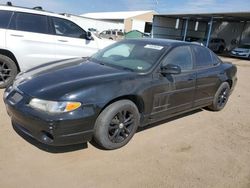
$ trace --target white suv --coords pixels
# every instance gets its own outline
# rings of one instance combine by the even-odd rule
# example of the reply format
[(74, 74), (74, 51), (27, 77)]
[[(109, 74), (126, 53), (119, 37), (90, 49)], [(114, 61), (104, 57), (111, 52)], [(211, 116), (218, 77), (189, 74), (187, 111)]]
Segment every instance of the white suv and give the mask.
[(100, 39), (89, 32), (87, 32), (68, 16), (61, 15), (44, 11), (19, 7), (1, 5), (0, 8), (0, 88), (3, 88), (7, 86), (12, 82), (19, 71), (24, 71), (33, 67), (52, 61), (76, 57), (84, 57), (89, 56), (101, 49), (114, 42), (111, 41)]

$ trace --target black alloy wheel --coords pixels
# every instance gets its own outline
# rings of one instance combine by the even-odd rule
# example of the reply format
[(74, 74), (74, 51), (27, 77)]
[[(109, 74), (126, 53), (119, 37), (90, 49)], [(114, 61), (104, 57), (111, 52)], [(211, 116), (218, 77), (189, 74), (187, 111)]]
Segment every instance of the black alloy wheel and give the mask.
[(140, 115), (137, 106), (132, 101), (128, 100), (121, 100), (113, 103), (108, 106), (101, 112), (96, 121), (94, 131), (94, 140), (100, 146), (105, 149), (111, 150), (112, 149), (117, 149), (127, 144), (131, 139), (135, 133), (139, 124)]
[(225, 106), (228, 100), (230, 93), (230, 86), (228, 82), (223, 82), (218, 89), (214, 97), (213, 102), (209, 107), (208, 105), (208, 108), (214, 111), (218, 111), (222, 110)]
[(219, 95), (218, 100), (217, 102), (219, 108), (220, 106), (220, 108), (225, 106), (226, 103), (228, 99), (229, 93), (229, 88), (225, 88), (222, 90), (221, 91)]
[(4, 88), (7, 87), (12, 83), (15, 78), (17, 74), (17, 68), (14, 62), (9, 57), (2, 55), (0, 55), (0, 88)]
[(120, 143), (124, 141), (131, 133), (135, 122), (132, 112), (128, 110), (123, 110), (119, 112), (114, 116), (109, 125), (108, 134), (110, 141), (114, 143)]

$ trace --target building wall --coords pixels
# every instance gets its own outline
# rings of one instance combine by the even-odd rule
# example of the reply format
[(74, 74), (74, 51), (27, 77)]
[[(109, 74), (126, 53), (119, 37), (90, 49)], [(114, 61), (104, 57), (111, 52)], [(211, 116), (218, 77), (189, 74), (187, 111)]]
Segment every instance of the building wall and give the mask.
[[(128, 32), (132, 30), (133, 20), (138, 20), (146, 22), (144, 23), (148, 22), (152, 22), (153, 18), (153, 15), (156, 13), (154, 12), (151, 12), (144, 14), (129, 18), (124, 20), (124, 28), (125, 32)], [(140, 31), (143, 32), (145, 31)]]

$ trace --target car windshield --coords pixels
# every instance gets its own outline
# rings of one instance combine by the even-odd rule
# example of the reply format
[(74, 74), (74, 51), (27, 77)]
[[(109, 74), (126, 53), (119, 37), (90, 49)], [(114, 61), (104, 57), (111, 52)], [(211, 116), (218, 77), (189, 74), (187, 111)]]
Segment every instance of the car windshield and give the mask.
[(239, 48), (243, 48), (250, 49), (250, 44), (242, 44), (244, 45), (240, 45)]
[(90, 58), (92, 61), (110, 66), (113, 66), (118, 68), (127, 69), (137, 72), (144, 72), (150, 69), (158, 60), (164, 52), (167, 47), (162, 45), (154, 44), (151, 43), (146, 41), (121, 41), (123, 42), (118, 42), (114, 44), (109, 47), (99, 51)]

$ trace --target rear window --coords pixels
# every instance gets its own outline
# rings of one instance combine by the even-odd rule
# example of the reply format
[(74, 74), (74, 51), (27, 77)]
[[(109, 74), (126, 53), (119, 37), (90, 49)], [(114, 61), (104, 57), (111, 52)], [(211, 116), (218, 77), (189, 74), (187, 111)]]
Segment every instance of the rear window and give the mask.
[(195, 55), (196, 65), (197, 68), (203, 68), (208, 67), (213, 65), (213, 62), (210, 51), (207, 48), (199, 46), (193, 46), (194, 51)]
[(47, 17), (42, 15), (33, 14), (27, 13), (16, 13), (14, 19), (12, 19), (11, 24), (11, 29), (23, 31), (39, 33), (47, 34), (48, 32), (48, 24)]
[(12, 12), (8, 11), (0, 11), (0, 28), (5, 28), (3, 29), (7, 28), (12, 14)]

